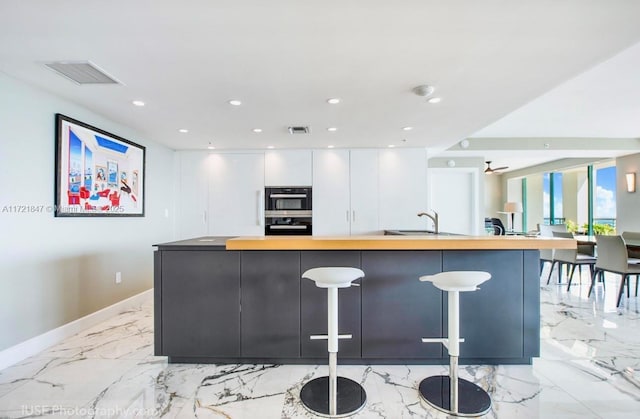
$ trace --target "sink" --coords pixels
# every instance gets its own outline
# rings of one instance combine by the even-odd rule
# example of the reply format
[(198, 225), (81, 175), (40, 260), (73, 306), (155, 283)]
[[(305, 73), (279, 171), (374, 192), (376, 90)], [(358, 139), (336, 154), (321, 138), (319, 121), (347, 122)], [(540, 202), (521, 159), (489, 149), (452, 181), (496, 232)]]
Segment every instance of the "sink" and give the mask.
[(445, 236), (458, 235), (454, 233), (441, 232), (437, 233), (432, 230), (385, 230), (385, 235), (434, 235)]

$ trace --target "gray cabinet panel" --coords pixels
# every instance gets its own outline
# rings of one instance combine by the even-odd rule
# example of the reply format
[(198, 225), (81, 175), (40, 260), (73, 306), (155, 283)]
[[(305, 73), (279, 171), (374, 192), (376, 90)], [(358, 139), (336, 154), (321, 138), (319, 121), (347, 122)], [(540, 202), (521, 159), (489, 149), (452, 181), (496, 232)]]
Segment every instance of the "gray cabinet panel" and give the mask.
[[(327, 290), (323, 288), (318, 288), (313, 281), (304, 278), (301, 282), (301, 351), (302, 357), (327, 357), (327, 340), (309, 340), (310, 335), (327, 334)], [(338, 358), (361, 358), (361, 287), (340, 288), (338, 292), (339, 334), (352, 334), (354, 338), (339, 340), (339, 351)], [(308, 269), (316, 267), (353, 267), (360, 268), (360, 251), (302, 251), (301, 256), (301, 273)], [(355, 282), (360, 283), (361, 279)]]
[(241, 354), (245, 357), (278, 358), (295, 358), (300, 356), (300, 253), (288, 251), (243, 251), (242, 255), (241, 268), (242, 273), (241, 286)]
[(525, 297), (523, 303), (524, 339), (524, 355), (527, 357), (540, 357), (540, 279), (537, 269), (540, 253), (538, 250), (529, 250), (524, 252), (523, 268), (524, 276), (524, 293)]
[[(460, 326), (461, 336), (466, 341), (460, 345), (461, 358), (518, 358), (523, 357), (523, 256), (522, 250), (504, 251), (477, 251), (446, 251), (443, 256), (443, 271), (463, 270), (486, 271), (492, 274), (492, 278), (479, 286), (477, 292), (460, 292)], [(447, 304), (445, 299), (445, 314)]]
[(240, 253), (231, 251), (164, 251), (162, 255), (162, 345), (164, 354), (179, 357), (236, 357), (240, 355), (240, 317), (239, 313), (240, 293)]
[(166, 355), (162, 349), (162, 308), (163, 304), (161, 303), (162, 293), (162, 251), (155, 251), (154, 254), (154, 355), (157, 356)]
[(418, 278), (423, 275), (434, 274), (441, 271), (442, 251), (362, 251), (362, 268), (366, 273), (362, 288), (362, 312), (363, 358), (438, 358), (442, 356), (441, 344), (421, 343), (421, 337), (442, 337), (442, 297), (440, 291), (428, 283), (420, 282)]

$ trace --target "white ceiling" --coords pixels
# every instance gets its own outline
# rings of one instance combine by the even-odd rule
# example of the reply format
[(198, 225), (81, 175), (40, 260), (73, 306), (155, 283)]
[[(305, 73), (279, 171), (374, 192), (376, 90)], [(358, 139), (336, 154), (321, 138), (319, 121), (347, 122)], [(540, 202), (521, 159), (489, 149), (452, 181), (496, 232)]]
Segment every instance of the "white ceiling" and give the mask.
[[(516, 1), (328, 0), (314, 2), (295, 0), (182, 0), (94, 1), (78, 0), (0, 0), (0, 71), (59, 95), (137, 130), (143, 136), (177, 149), (206, 148), (209, 142), (222, 149), (264, 148), (272, 144), (278, 148), (351, 147), (420, 146), (441, 150), (477, 132), (482, 135), (513, 132), (521, 122), (505, 120), (480, 130), (555, 87), (640, 41), (640, 1), (631, 0), (538, 0)], [(78, 86), (45, 68), (43, 63), (58, 60), (90, 60), (123, 82), (124, 86)], [(436, 86), (435, 95), (444, 99), (435, 106), (410, 92), (414, 86), (426, 83)], [(311, 125), (310, 136), (288, 135), (287, 125)], [(148, 103), (142, 109), (130, 105), (134, 98)], [(244, 105), (232, 108), (226, 101), (240, 98)], [(343, 98), (338, 106), (325, 103), (329, 97)], [(626, 136), (640, 136), (630, 125)], [(611, 80), (615, 92), (625, 87)], [(333, 134), (325, 130), (333, 125), (339, 129)], [(610, 89), (604, 100), (615, 100)], [(250, 131), (257, 127), (264, 129), (259, 135)], [(411, 132), (402, 131), (403, 126), (414, 126)], [(177, 133), (180, 128), (190, 129), (188, 134)]]
[[(506, 172), (560, 158), (611, 158), (640, 151), (640, 42), (602, 63), (591, 68), (517, 109), (471, 136), (470, 141), (480, 138), (510, 138), (511, 147), (501, 150), (486, 151), (484, 155), (493, 160), (492, 166), (508, 165)], [(546, 138), (543, 142), (552, 145), (551, 149), (532, 150), (530, 146), (518, 143), (532, 142), (532, 138)], [(614, 139), (633, 138), (638, 139), (635, 149), (613, 146)], [(552, 149), (556, 138), (567, 138), (574, 142), (573, 146), (566, 140), (560, 149)], [(593, 149), (596, 138), (610, 146)], [(475, 151), (462, 153), (474, 155)], [(449, 157), (459, 154), (449, 152)]]
[(640, 42), (603, 63), (590, 69), (544, 94), (476, 133), (472, 137), (553, 137), (596, 138), (640, 138)]

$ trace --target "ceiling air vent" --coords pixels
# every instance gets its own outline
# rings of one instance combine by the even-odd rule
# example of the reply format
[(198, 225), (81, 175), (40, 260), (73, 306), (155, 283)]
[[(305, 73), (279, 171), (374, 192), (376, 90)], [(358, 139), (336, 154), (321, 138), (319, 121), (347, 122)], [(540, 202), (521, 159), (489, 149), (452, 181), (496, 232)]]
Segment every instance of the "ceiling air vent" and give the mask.
[(66, 78), (80, 85), (91, 84), (123, 84), (111, 76), (94, 64), (89, 61), (59, 61), (55, 62), (45, 63), (46, 66)]
[(306, 134), (310, 133), (310, 127), (306, 126), (290, 126), (289, 125), (288, 130), (290, 134)]

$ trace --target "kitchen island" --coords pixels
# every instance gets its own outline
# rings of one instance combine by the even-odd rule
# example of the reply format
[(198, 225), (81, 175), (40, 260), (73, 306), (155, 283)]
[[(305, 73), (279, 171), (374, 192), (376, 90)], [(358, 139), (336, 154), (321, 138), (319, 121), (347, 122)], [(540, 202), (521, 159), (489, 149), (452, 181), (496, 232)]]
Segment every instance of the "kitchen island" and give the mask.
[(414, 236), (300, 237), (286, 236), (222, 238), (210, 237), (159, 244), (155, 253), (155, 354), (168, 356), (170, 362), (253, 363), (326, 363), (326, 341), (309, 340), (309, 335), (326, 333), (326, 292), (309, 280), (301, 280), (301, 273), (310, 268), (321, 266), (349, 266), (361, 268), (367, 276), (357, 281), (361, 287), (342, 288), (339, 293), (340, 333), (352, 333), (353, 339), (340, 341), (340, 363), (377, 364), (447, 364), (448, 358), (440, 345), (421, 343), (421, 337), (443, 337), (446, 330), (447, 297), (429, 283), (418, 282), (418, 276), (453, 270), (481, 270), (490, 272), (492, 277), (479, 291), (461, 294), (461, 335), (466, 340), (461, 346), (461, 363), (508, 364), (526, 364), (539, 355), (539, 249), (576, 247), (576, 240), (495, 236)]

